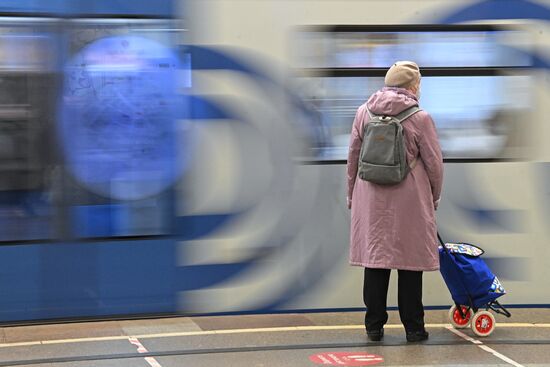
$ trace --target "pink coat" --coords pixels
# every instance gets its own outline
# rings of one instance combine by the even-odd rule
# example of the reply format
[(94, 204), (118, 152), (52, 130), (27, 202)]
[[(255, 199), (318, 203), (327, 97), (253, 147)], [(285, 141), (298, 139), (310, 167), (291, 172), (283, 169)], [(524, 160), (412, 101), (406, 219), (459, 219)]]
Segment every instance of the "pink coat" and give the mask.
[(435, 212), (441, 192), (443, 176), (443, 166), (442, 155), (434, 123), (429, 114), (423, 110), (417, 113), (403, 123), (406, 146), (406, 152), (408, 163), (418, 156), (417, 164), (401, 183), (391, 186), (377, 185), (357, 178), (358, 162), (365, 122), (366, 107), (374, 114), (395, 115), (414, 105), (418, 105), (418, 100), (414, 94), (405, 89), (387, 87), (371, 95), (367, 103), (359, 107), (353, 124), (347, 168), (348, 176), (348, 198), (351, 202), (350, 264), (364, 267), (424, 271), (439, 270), (438, 245), (436, 230)]

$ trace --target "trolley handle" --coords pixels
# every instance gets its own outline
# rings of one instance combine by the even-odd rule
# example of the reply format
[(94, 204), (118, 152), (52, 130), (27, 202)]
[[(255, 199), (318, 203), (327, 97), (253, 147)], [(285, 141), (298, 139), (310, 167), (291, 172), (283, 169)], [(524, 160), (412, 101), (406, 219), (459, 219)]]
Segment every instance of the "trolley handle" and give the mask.
[(447, 254), (449, 254), (449, 250), (446, 247), (444, 241), (443, 241), (441, 236), (438, 230), (437, 232), (437, 236), (440, 243), (442, 247)]

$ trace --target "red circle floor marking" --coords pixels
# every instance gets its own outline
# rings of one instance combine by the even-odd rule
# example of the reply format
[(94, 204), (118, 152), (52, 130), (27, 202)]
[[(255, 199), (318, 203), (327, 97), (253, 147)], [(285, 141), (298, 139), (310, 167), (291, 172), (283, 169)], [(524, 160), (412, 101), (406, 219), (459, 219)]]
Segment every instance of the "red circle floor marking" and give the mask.
[(323, 365), (344, 366), (364, 366), (375, 365), (383, 362), (384, 360), (382, 356), (377, 355), (368, 353), (354, 352), (329, 352), (325, 353), (317, 354), (309, 356), (310, 361), (314, 362), (314, 363)]

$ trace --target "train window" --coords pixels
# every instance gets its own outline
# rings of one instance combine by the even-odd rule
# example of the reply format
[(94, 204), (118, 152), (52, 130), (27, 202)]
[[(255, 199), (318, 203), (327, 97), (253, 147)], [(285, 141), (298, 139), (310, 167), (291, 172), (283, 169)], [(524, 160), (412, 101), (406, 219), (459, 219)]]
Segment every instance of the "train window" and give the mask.
[(175, 130), (177, 99), (175, 82), (180, 60), (172, 48), (176, 34), (172, 21), (160, 19), (80, 19), (70, 21), (67, 26), (68, 52), (63, 70), (64, 82), (61, 93), (63, 102), (57, 125), (61, 138), (66, 178), (65, 189), (71, 235), (82, 238), (164, 235), (170, 233), (172, 198), (169, 190), (177, 177)]
[[(478, 77), (423, 77), (422, 82), (422, 91), (421, 104), (432, 116), (436, 122), (442, 148), (446, 158), (516, 158), (521, 148), (513, 137), (517, 135), (522, 119), (517, 117), (529, 112), (530, 108), (530, 85), (531, 81), (529, 76), (482, 76)], [(325, 77), (323, 78), (302, 78), (298, 83), (309, 88), (303, 94), (307, 104), (320, 113), (318, 123), (325, 128), (325, 132), (330, 138), (328, 145), (315, 148), (314, 156), (323, 160), (343, 160), (347, 158), (350, 128), (358, 106), (364, 103), (366, 96), (383, 87), (383, 78), (351, 77), (347, 78)]]
[(51, 38), (48, 34), (48, 21), (28, 19), (21, 21), (0, 18), (0, 241), (29, 240), (42, 239), (51, 237), (53, 211), (51, 182), (50, 177), (49, 131), (52, 116), (51, 109), (53, 102), (51, 90), (53, 80), (51, 46)]
[(532, 103), (531, 88), (532, 82), (528, 69), (532, 63), (529, 54), (521, 49), (528, 45), (525, 33), (515, 30), (501, 30), (486, 26), (408, 26), (392, 27), (332, 26), (307, 28), (301, 31), (298, 43), (302, 51), (297, 53), (298, 76), (295, 80), (297, 88), (315, 117), (316, 130), (323, 133), (322, 144), (312, 144), (310, 158), (319, 161), (341, 161), (347, 158), (350, 129), (357, 108), (375, 91), (383, 87), (383, 77), (388, 67), (396, 60), (413, 60), (418, 62), (423, 73), (421, 106), (430, 112), (435, 121), (445, 159), (516, 159), (525, 157), (527, 145), (519, 125), (523, 119), (518, 116), (525, 116), (531, 112)]
[(177, 152), (175, 138), (177, 73), (180, 61), (172, 47), (179, 31), (172, 20), (131, 18), (60, 20), (56, 18), (0, 18), (0, 242), (31, 241), (64, 238), (93, 238), (164, 235), (171, 233), (173, 198), (171, 188), (177, 178)]
[(311, 68), (387, 67), (395, 60), (414, 60), (425, 67), (494, 67), (529, 66), (531, 62), (529, 55), (513, 46), (528, 44), (526, 32), (507, 30), (492, 30), (462, 31), (454, 29), (453, 31), (413, 31), (343, 32), (336, 28), (331, 32), (302, 32), (297, 45), (300, 50), (299, 67)]

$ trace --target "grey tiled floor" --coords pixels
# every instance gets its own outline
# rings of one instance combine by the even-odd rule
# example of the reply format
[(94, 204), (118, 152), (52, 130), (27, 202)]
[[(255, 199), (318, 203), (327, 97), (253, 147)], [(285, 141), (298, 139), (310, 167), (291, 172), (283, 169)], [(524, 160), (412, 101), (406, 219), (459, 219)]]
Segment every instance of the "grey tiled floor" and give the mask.
[[(497, 330), (488, 338), (480, 339), (485, 350), (450, 331), (442, 324), (448, 324), (447, 311), (427, 311), (426, 316), (430, 338), (427, 343), (415, 344), (406, 343), (397, 312), (390, 312), (390, 318), (383, 343), (368, 343), (361, 325), (364, 317), (363, 312), (203, 317), (184, 317), (123, 321), (95, 322), (9, 327), (0, 328), (0, 366), (14, 365), (91, 367), (96, 366), (278, 366), (316, 366), (309, 358), (313, 354), (332, 352), (374, 353), (384, 358), (380, 366), (550, 366), (550, 309), (511, 309), (513, 317), (509, 319), (497, 315)], [(138, 335), (144, 350), (153, 353), (154, 361), (146, 361), (138, 352), (137, 346), (130, 343), (129, 337)], [(462, 332), (468, 337), (476, 337), (470, 329), (466, 329)], [(346, 329), (345, 325), (358, 326)]]

